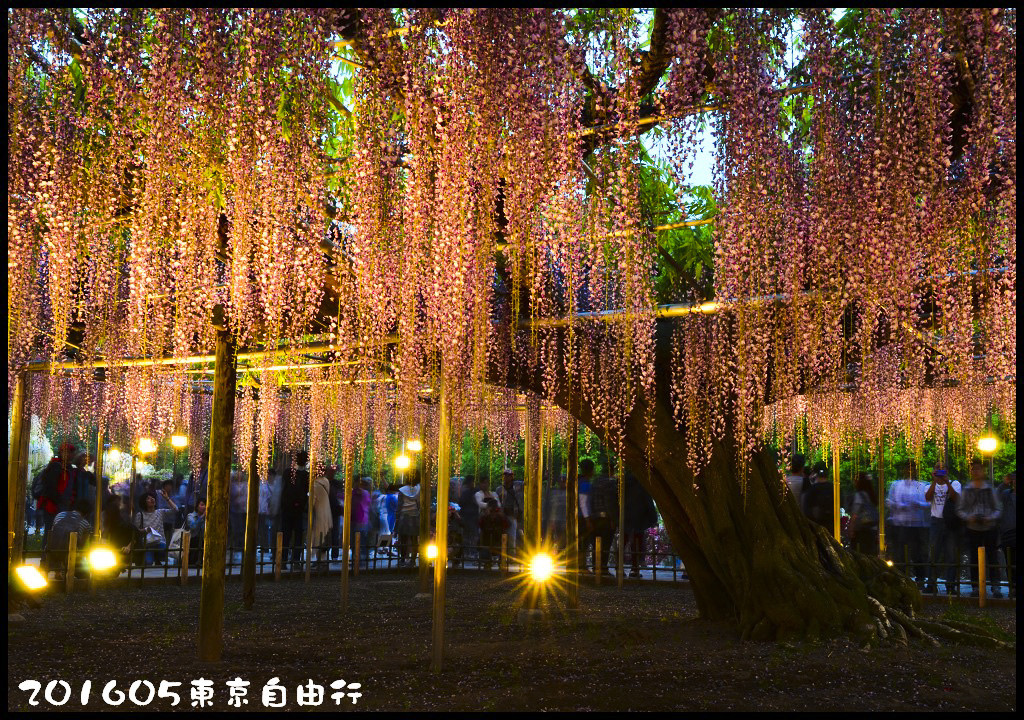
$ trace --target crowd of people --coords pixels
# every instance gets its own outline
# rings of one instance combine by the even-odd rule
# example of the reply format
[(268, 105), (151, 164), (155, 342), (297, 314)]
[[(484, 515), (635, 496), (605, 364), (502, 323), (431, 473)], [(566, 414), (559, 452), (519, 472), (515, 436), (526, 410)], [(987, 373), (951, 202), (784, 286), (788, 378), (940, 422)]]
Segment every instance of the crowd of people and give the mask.
[[(60, 571), (67, 554), (69, 533), (76, 532), (80, 549), (87, 544), (93, 531), (93, 503), (101, 499), (102, 537), (128, 561), (153, 565), (182, 563), (184, 532), (190, 533), (188, 565), (195, 566), (202, 562), (206, 509), (208, 454), (204, 452), (199, 472), (187, 480), (178, 473), (171, 479), (155, 481), (139, 477), (131, 487), (102, 478), (98, 490), (95, 476), (86, 468), (93, 459), (67, 442), (33, 481), (31, 508), (42, 520), (44, 558), (51, 568)], [(316, 567), (340, 558), (345, 503), (351, 503), (351, 547), (359, 546), (357, 562), (367, 564), (372, 556), (393, 558), (399, 568), (417, 565), (422, 533), (419, 473), (408, 471), (399, 482), (367, 477), (357, 479), (348, 498), (336, 466), (327, 465), (310, 486), (309, 455), (301, 450), (292, 454), (286, 468), (261, 480), (258, 495), (257, 545), (274, 560), (279, 532), (283, 569), (302, 566), (308, 533)], [(455, 566), (474, 563), (491, 568), (503, 549), (512, 558), (523, 545), (524, 486), (511, 469), (505, 469), (500, 484), (492, 489), (486, 477), (453, 478), (449, 507), (449, 557)], [(619, 518), (617, 483), (612, 466), (608, 474), (595, 478), (593, 461), (583, 460), (579, 464), (578, 565), (583, 572), (608, 571), (608, 560)], [(658, 524), (655, 503), (629, 471), (625, 472), (625, 531), (632, 576), (637, 577), (643, 562), (645, 530)], [(558, 551), (565, 551), (566, 506), (565, 475), (548, 478), (542, 495), (541, 516), (545, 546)], [(232, 471), (229, 486), (228, 551), (240, 562), (244, 543), (249, 480), (244, 472)], [(425, 531), (432, 536), (437, 509), (431, 504)], [(594, 553), (596, 538), (600, 538), (600, 555), (587, 562)]]
[[(898, 479), (889, 485), (884, 499), (887, 554), (909, 574), (925, 592), (937, 593), (940, 574), (946, 594), (960, 595), (959, 571), (962, 565), (969, 569), (972, 597), (979, 594), (978, 548), (985, 548), (986, 575), (992, 597), (1002, 597), (1002, 567), (1012, 567), (1008, 577), (1012, 595), (1016, 587), (1016, 501), (1015, 472), (1006, 473), (1001, 483), (994, 487), (984, 462), (976, 458), (970, 462), (970, 481), (964, 486), (943, 467), (935, 467), (927, 480), (917, 478), (916, 464), (909, 460), (897, 467)], [(802, 455), (795, 455), (786, 482), (804, 513), (811, 519), (831, 531), (834, 523), (833, 485), (828, 467), (822, 462), (809, 469)], [(878, 554), (881, 516), (876, 483), (870, 474), (862, 472), (856, 476), (855, 488), (845, 525), (846, 537), (854, 549), (867, 554)]]
[[(258, 495), (257, 545), (274, 560), (278, 532), (282, 537), (282, 568), (303, 564), (308, 531), (313, 563), (320, 567), (340, 557), (345, 504), (351, 508), (349, 547), (359, 546), (357, 561), (365, 566), (372, 556), (394, 558), (398, 567), (416, 566), (424, 527), (430, 537), (437, 509), (431, 505), (426, 523), (421, 522), (420, 477), (416, 471), (406, 472), (399, 483), (385, 477), (356, 479), (347, 498), (337, 466), (328, 465), (310, 482), (309, 455), (301, 450), (292, 454), (285, 468), (261, 480)], [(189, 565), (201, 564), (205, 529), (208, 455), (204, 453), (200, 472), (187, 481), (181, 474), (155, 483), (141, 478), (133, 489), (119, 495), (106, 477), (99, 484), (90, 470), (91, 457), (66, 442), (33, 481), (31, 505), (43, 527), (43, 547), (51, 568), (62, 572), (72, 531), (82, 548), (92, 532), (94, 502), (102, 502), (102, 532), (108, 543), (148, 565), (182, 561), (184, 532), (189, 532)], [(970, 482), (964, 486), (938, 466), (927, 480), (917, 479), (914, 463), (903, 463), (885, 498), (887, 553), (927, 592), (937, 593), (940, 574), (946, 594), (960, 593), (959, 567), (969, 567), (973, 596), (979, 593), (978, 549), (984, 546), (991, 596), (1001, 597), (1001, 566), (1016, 566), (1015, 472), (993, 488), (981, 459), (970, 464)], [(628, 468), (624, 472), (624, 526), (619, 528), (618, 480), (613, 460), (604, 475), (596, 476), (594, 463), (586, 458), (579, 463), (577, 564), (581, 571), (606, 573), (616, 532), (623, 532), (632, 577), (638, 577), (645, 558), (645, 532), (659, 523), (654, 502)], [(499, 486), (492, 488), (486, 477), (453, 478), (449, 506), (449, 557), (454, 566), (476, 563), (486, 568), (495, 564), (502, 550), (514, 558), (524, 542), (524, 483), (506, 468)], [(834, 507), (832, 473), (823, 461), (810, 468), (802, 455), (795, 455), (785, 481), (806, 517), (832, 531)], [(878, 554), (880, 513), (876, 482), (867, 472), (858, 473), (844, 522), (844, 533), (852, 548), (867, 554)], [(541, 519), (545, 546), (565, 553), (566, 503), (565, 476), (548, 477), (542, 494)], [(240, 562), (244, 541), (249, 488), (246, 473), (232, 471), (229, 492), (229, 550)], [(1012, 592), (1017, 578), (1014, 570), (1009, 578)]]

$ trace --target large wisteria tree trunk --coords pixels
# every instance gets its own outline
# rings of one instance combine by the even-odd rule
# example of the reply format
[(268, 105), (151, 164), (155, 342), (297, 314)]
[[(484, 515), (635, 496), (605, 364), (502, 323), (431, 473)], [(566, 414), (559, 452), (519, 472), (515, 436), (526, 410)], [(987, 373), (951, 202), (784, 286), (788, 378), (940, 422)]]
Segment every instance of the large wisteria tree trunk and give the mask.
[[(764, 450), (747, 459), (747, 475), (742, 477), (743, 461), (728, 429), (725, 441), (713, 443), (709, 464), (695, 477), (687, 463), (687, 436), (674, 423), (670, 397), (671, 352), (670, 323), (661, 322), (657, 334), (656, 387), (652, 409), (642, 396), (625, 424), (622, 451), (626, 464), (654, 497), (673, 543), (687, 570), (702, 617), (735, 622), (742, 637), (761, 640), (831, 636), (846, 633), (872, 641), (891, 636), (906, 640), (906, 630), (894, 617), (912, 618), (922, 598), (913, 582), (878, 559), (846, 550), (824, 529), (805, 518), (783, 480), (770, 451)], [(595, 409), (575, 390), (575, 380), (558, 377), (554, 401), (600, 435), (606, 431), (595, 419)], [(493, 372), (494, 381), (539, 393), (541, 377), (524, 365), (514, 365), (505, 378)]]

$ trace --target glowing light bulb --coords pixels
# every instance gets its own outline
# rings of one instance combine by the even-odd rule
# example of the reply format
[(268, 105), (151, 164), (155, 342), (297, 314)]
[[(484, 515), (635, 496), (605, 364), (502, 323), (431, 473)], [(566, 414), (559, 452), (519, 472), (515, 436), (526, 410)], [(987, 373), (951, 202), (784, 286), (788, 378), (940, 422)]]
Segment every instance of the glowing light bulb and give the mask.
[(395, 457), (394, 462), (394, 466), (396, 470), (407, 470), (411, 465), (411, 459), (406, 455), (402, 454)]
[(426, 556), (428, 560), (435, 560), (438, 555), (438, 549), (436, 544), (431, 543), (426, 546)]
[(538, 553), (531, 558), (530, 567), (530, 575), (534, 581), (540, 583), (545, 582), (550, 578), (554, 571), (554, 562), (551, 556), (545, 553)]
[(180, 449), (187, 447), (188, 443), (188, 437), (183, 433), (177, 432), (171, 436), (171, 442), (173, 448)]
[(147, 437), (141, 437), (137, 444), (137, 449), (139, 453), (145, 455), (156, 451), (157, 448), (153, 440)]
[(977, 442), (978, 450), (982, 453), (988, 455), (993, 453), (996, 451), (998, 444), (998, 440), (994, 436), (988, 435), (979, 438)]
[(411, 452), (421, 452), (423, 447), (421, 441), (417, 439), (413, 439), (406, 442), (406, 449)]

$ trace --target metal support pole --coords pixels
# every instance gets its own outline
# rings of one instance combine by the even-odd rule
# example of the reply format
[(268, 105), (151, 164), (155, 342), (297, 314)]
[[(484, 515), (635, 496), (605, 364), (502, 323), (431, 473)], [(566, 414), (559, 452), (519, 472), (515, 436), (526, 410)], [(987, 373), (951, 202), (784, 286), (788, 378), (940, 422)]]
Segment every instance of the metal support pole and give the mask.
[(245, 609), (252, 609), (255, 598), (256, 563), (256, 550), (258, 530), (258, 512), (260, 485), (260, 481), (258, 469), (258, 448), (254, 442), (248, 470), (248, 482), (242, 575), (243, 587), (243, 605)]
[(31, 427), (30, 405), (29, 401), (30, 377), (25, 371), (17, 376), (11, 411), (11, 435), (8, 465), (8, 506), (9, 568), (21, 562), (25, 528), (24, 518), (26, 498), (28, 443)]
[(235, 406), (236, 354), (234, 343), (226, 327), (222, 325), (217, 332), (211, 424), (210, 429), (210, 456), (208, 473), (207, 508), (200, 607), (198, 651), (200, 661), (219, 661), (222, 653), (223, 633), (223, 605), (229, 502), (229, 485), (233, 448), (233, 426)]
[(438, 674), (442, 669), (444, 650), (444, 632), (446, 592), (447, 538), (449, 489), (450, 481), (450, 424), (447, 394), (447, 385), (442, 378), (441, 383), (439, 408), (438, 467), (436, 534), (435, 539), (437, 554), (434, 564), (434, 580), (432, 638), (432, 654), (431, 669)]
[(347, 612), (348, 606), (349, 584), (349, 559), (352, 516), (351, 512), (353, 489), (354, 470), (352, 452), (348, 450), (344, 457), (344, 494), (342, 540), (341, 569), (341, 591), (342, 613)]
[(306, 551), (304, 580), (307, 584), (310, 580), (312, 557), (313, 504), (314, 500), (315, 456), (315, 449), (313, 439), (313, 419), (311, 415), (308, 483), (307, 496), (307, 518), (306, 541)]
[[(538, 398), (528, 395), (526, 405), (524, 487), (524, 538), (527, 548), (534, 549), (540, 545), (540, 525), (539, 488), (541, 449), (542, 421), (540, 417), (540, 403)], [(520, 549), (518, 553), (522, 556), (524, 550)]]
[(840, 472), (839, 468), (840, 454), (836, 445), (833, 448), (833, 532), (836, 542), (841, 542), (840, 505)]
[(570, 422), (570, 430), (566, 490), (566, 527), (565, 540), (566, 568), (568, 585), (567, 592), (567, 607), (573, 609), (579, 607), (579, 581), (578, 550), (579, 546), (578, 519), (579, 500), (578, 495), (578, 441), (579, 423), (575, 416)]
[(594, 541), (594, 565), (595, 585), (601, 585), (601, 576), (603, 568), (603, 564), (601, 561), (601, 537), (595, 534)]
[(617, 584), (620, 589), (624, 586), (625, 568), (624, 564), (625, 552), (625, 534), (624, 530), (625, 510), (625, 499), (624, 470), (621, 459), (617, 462), (618, 500), (618, 522), (617, 567), (618, 573)]

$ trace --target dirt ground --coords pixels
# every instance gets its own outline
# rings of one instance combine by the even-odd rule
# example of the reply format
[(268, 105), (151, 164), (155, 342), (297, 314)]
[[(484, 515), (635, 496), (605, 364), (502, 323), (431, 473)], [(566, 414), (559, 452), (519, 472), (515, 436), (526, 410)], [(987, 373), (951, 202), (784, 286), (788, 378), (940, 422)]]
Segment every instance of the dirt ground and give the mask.
[[(8, 623), (8, 710), (79, 710), (82, 681), (92, 680), (89, 710), (135, 710), (130, 699), (113, 709), (100, 696), (110, 679), (125, 693), (134, 680), (182, 682), (183, 700), (174, 709), (194, 711), (187, 693), (192, 679), (214, 680), (212, 710), (231, 710), (226, 681), (239, 677), (250, 682), (244, 711), (262, 710), (262, 687), (274, 676), (286, 687), (288, 710), (819, 710), (1016, 710), (1016, 653), (957, 646), (863, 649), (845, 640), (809, 644), (742, 643), (728, 626), (699, 621), (688, 585), (582, 586), (580, 612), (574, 616), (554, 608), (545, 621), (524, 627), (517, 620), (521, 590), (515, 581), (477, 574), (449, 576), (446, 663), (440, 676), (429, 672), (431, 602), (416, 598), (415, 575), (380, 574), (351, 581), (349, 614), (340, 613), (340, 578), (257, 584), (257, 606), (250, 612), (242, 608), (240, 583), (228, 583), (225, 601), (225, 648), (223, 662), (199, 664), (194, 653), (200, 587), (107, 588), (96, 595), (49, 596), (40, 609), (24, 611), (25, 622)], [(1015, 607), (985, 608), (940, 604), (926, 606), (927, 615), (983, 624), (1015, 637)], [(67, 704), (55, 709), (40, 691), (30, 707), (30, 692), (18, 688), (24, 680), (38, 680), (44, 690), (51, 680), (68, 680), (73, 693)], [(327, 688), (321, 706), (298, 706), (295, 687), (310, 680)], [(361, 684), (356, 704), (344, 696), (340, 709), (332, 698), (332, 681)], [(173, 709), (169, 698), (156, 698), (147, 709)], [(148, 691), (142, 684), (137, 696), (145, 701)], [(50, 694), (60, 700), (62, 685)]]

